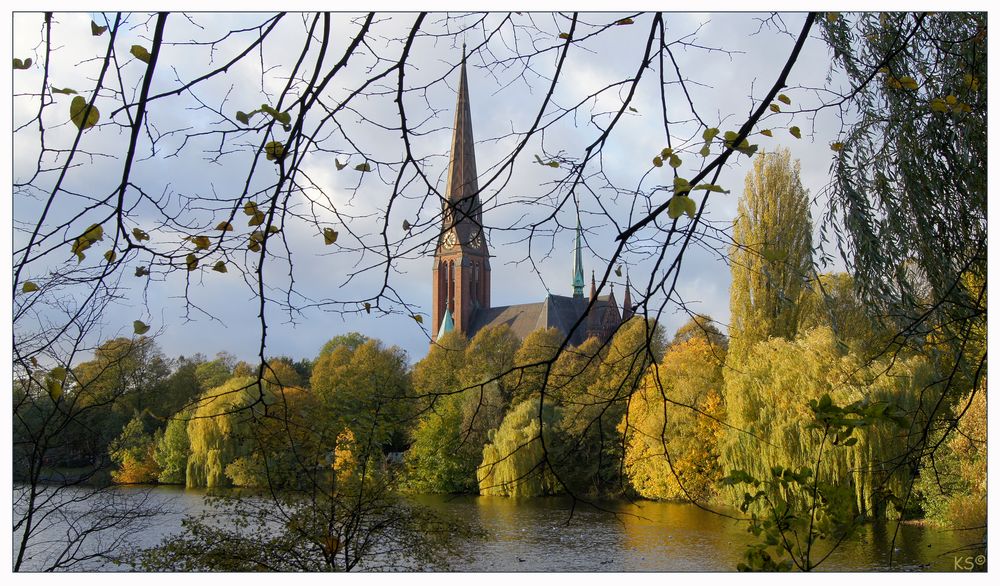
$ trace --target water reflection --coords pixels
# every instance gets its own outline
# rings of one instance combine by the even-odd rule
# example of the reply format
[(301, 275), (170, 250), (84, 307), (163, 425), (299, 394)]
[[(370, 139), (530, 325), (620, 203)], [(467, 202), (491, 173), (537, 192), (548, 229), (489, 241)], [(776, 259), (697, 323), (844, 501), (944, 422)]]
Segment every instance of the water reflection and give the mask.
[[(600, 509), (559, 498), (515, 499), (492, 497), (426, 495), (410, 497), (414, 502), (430, 508), (439, 514), (466, 521), (485, 533), (485, 539), (467, 542), (462, 548), (468, 555), (452, 561), (450, 570), (492, 572), (545, 571), (574, 572), (698, 571), (734, 571), (751, 537), (741, 523), (686, 504), (646, 502), (627, 503), (623, 502), (601, 503)], [(913, 524), (882, 523), (863, 526), (852, 539), (840, 545), (819, 569), (829, 571), (918, 570), (956, 571), (955, 557), (983, 552), (961, 550), (983, 532), (951, 532)], [(206, 511), (205, 493), (176, 487), (158, 487), (150, 489), (124, 488), (120, 490), (150, 490), (167, 512), (139, 536), (136, 546), (149, 547), (180, 531), (182, 517)], [(822, 556), (829, 546), (824, 542), (818, 546)], [(58, 540), (59, 528), (53, 527), (51, 537)], [(112, 565), (85, 569), (115, 569)]]

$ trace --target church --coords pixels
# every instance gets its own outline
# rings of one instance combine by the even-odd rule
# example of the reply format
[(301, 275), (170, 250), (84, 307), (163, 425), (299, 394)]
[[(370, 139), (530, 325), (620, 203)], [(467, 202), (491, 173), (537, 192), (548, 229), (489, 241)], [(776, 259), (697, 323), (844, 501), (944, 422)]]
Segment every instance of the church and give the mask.
[(632, 309), (628, 284), (621, 313), (612, 290), (607, 296), (597, 296), (593, 272), (589, 296), (584, 295), (585, 282), (582, 253), (582, 235), (578, 219), (572, 266), (572, 296), (549, 294), (540, 302), (495, 307), (491, 305), (491, 285), (490, 250), (483, 228), (483, 212), (480, 200), (466, 66), (464, 57), (460, 69), (458, 93), (445, 196), (442, 206), (442, 228), (434, 254), (433, 279), (432, 340), (436, 341), (446, 332), (457, 331), (471, 339), (480, 329), (506, 324), (521, 340), (538, 329), (555, 328), (567, 337), (581, 316), (583, 321), (572, 334), (570, 345), (579, 345), (592, 336), (606, 342), (623, 321), (631, 317)]

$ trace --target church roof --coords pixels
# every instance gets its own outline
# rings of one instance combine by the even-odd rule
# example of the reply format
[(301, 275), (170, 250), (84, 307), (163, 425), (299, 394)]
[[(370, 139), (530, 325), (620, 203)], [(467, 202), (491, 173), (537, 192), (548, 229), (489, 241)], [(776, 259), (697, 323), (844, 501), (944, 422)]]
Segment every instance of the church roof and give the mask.
[[(477, 309), (472, 318), (472, 324), (468, 334), (470, 338), (483, 328), (507, 324), (516, 336), (523, 339), (536, 330), (554, 327), (564, 335), (568, 334), (577, 320), (587, 309), (590, 300), (550, 294), (542, 302)], [(613, 308), (618, 312), (613, 295), (598, 297), (592, 310), (594, 314), (599, 316), (608, 309)], [(586, 321), (578, 326), (570, 342), (574, 346), (586, 341), (588, 326)]]

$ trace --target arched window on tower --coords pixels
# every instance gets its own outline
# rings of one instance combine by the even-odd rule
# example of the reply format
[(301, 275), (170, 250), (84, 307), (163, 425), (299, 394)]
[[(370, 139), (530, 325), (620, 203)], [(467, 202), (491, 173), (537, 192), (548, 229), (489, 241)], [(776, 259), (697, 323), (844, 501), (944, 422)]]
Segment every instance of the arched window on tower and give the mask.
[(449, 277), (448, 286), (448, 306), (453, 312), (456, 310), (454, 301), (455, 289), (455, 276), (454, 261), (450, 261), (448, 264), (448, 273)]

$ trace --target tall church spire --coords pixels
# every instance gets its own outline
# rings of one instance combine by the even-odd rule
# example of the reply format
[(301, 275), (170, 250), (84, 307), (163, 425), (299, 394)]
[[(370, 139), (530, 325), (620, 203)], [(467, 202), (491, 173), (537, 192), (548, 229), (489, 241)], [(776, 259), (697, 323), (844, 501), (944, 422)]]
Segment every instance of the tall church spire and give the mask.
[(463, 57), (460, 65), (457, 101), (446, 188), (442, 203), (442, 226), (435, 254), (433, 296), (433, 325), (432, 336), (435, 340), (440, 332), (453, 330), (466, 334), (471, 331), (474, 315), (480, 310), (490, 308), (490, 273), (489, 252), (483, 228), (481, 203), (479, 193), (465, 52), (463, 45)]
[(582, 230), (579, 217), (578, 215), (576, 234), (576, 242), (574, 254), (574, 264), (572, 286), (573, 284), (573, 297), (579, 299), (583, 299), (583, 292), (585, 284), (585, 280), (583, 268), (582, 251)]
[(480, 204), (470, 100), (467, 78), (465, 50), (463, 45), (463, 58), (461, 62), (457, 101), (446, 190), (445, 215), (446, 226), (455, 225), (458, 229), (459, 240), (463, 242), (475, 236), (472, 232), (478, 232), (482, 224), (482, 213)]

